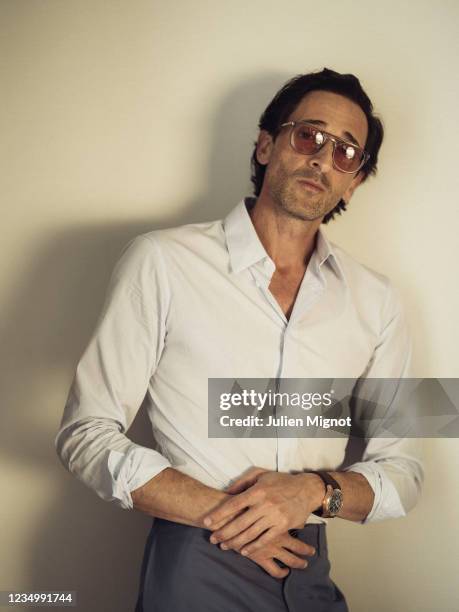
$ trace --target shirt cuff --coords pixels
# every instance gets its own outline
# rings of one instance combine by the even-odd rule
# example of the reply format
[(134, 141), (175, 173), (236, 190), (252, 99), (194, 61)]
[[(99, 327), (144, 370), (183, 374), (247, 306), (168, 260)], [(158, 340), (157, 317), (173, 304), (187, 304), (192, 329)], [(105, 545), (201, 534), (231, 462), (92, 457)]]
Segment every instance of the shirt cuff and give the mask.
[(394, 484), (384, 471), (383, 467), (376, 462), (369, 461), (356, 463), (348, 467), (345, 471), (350, 471), (362, 474), (366, 478), (374, 493), (374, 500), (372, 508), (370, 512), (365, 519), (361, 521), (361, 525), (393, 518), (400, 518), (406, 516), (406, 513), (401, 502), (400, 497)]
[(120, 452), (116, 450), (110, 450), (108, 458), (108, 471), (111, 477), (112, 497), (115, 502), (124, 509), (133, 509), (133, 501), (130, 493), (147, 482), (168, 467), (171, 467), (171, 463), (163, 456), (154, 450), (136, 446), (131, 448), (125, 453)]

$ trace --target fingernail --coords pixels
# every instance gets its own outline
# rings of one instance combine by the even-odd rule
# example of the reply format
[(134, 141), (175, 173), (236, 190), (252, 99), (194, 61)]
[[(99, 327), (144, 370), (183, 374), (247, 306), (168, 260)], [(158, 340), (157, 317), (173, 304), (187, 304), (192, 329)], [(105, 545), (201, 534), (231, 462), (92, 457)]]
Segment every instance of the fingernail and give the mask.
[(308, 566), (308, 562), (306, 561), (305, 560), (304, 568), (306, 568)]
[(208, 518), (205, 518), (203, 522), (204, 522), (204, 525), (209, 526), (210, 526), (212, 522), (210, 518), (206, 517)]
[(218, 540), (217, 539), (213, 534), (210, 538), (210, 542), (214, 544), (216, 544)]
[(220, 546), (220, 548), (224, 550), (228, 550), (228, 546), (224, 543), (223, 542)]
[(246, 549), (242, 549), (241, 551), (241, 555), (246, 556), (248, 555), (248, 551)]
[(316, 553), (316, 551), (313, 547), (311, 555), (315, 555)]

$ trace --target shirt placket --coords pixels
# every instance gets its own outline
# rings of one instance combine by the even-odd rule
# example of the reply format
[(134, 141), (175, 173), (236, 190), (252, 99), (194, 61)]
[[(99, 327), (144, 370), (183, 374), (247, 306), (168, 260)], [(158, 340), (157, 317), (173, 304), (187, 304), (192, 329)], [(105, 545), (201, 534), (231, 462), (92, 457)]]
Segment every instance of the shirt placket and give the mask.
[[(314, 305), (325, 288), (325, 280), (316, 261), (313, 256), (303, 278), (296, 300), (289, 320), (285, 315), (276, 299), (269, 290), (269, 285), (275, 269), (275, 263), (268, 257), (251, 268), (251, 272), (256, 284), (259, 288), (277, 316), (281, 318), (283, 325), (281, 335), (279, 362), (276, 390), (282, 392), (281, 378), (289, 378), (290, 364), (290, 355), (296, 354), (292, 332), (300, 320), (304, 318)], [(276, 469), (280, 472), (289, 472), (294, 464), (298, 446), (298, 438), (281, 437), (276, 434)]]

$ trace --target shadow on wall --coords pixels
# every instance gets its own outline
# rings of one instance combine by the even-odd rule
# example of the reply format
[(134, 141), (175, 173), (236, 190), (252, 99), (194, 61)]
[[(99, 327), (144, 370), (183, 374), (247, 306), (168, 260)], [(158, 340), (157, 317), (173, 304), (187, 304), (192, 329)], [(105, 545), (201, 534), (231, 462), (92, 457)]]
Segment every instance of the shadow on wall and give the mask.
[[(30, 535), (27, 564), (23, 569), (28, 584), (14, 585), (17, 589), (77, 590), (78, 608), (87, 612), (126, 612), (134, 608), (144, 542), (152, 519), (139, 513), (124, 511), (104, 502), (63, 470), (55, 453), (54, 442), (66, 397), (76, 364), (90, 337), (100, 310), (111, 271), (124, 246), (132, 237), (149, 230), (222, 217), (247, 193), (249, 163), (259, 115), (277, 89), (287, 79), (285, 75), (270, 75), (249, 80), (227, 94), (210, 125), (212, 145), (208, 167), (207, 187), (201, 198), (184, 206), (180, 215), (163, 214), (155, 201), (155, 216), (127, 225), (84, 226), (65, 228), (57, 235), (45, 237), (30, 257), (31, 267), (19, 278), (3, 309), (0, 346), (6, 348), (1, 358), (2, 426), (0, 456), (2, 464), (23, 468), (26, 475), (22, 482), (17, 483), (18, 499), (25, 495), (36, 477), (46, 483), (47, 506), (31, 507), (28, 522), (23, 528)], [(145, 411), (140, 410), (129, 433), (131, 438), (143, 445), (153, 445), (151, 430)]]

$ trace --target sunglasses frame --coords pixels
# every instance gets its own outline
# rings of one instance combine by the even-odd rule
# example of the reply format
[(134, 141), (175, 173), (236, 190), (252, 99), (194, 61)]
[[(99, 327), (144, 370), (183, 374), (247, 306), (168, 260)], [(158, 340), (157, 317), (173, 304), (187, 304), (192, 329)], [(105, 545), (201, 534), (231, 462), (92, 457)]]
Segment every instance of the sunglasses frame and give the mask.
[[(354, 174), (360, 171), (370, 157), (369, 153), (362, 148), (350, 142), (336, 137), (328, 132), (321, 129), (317, 126), (306, 121), (290, 121), (285, 123), (281, 124), (280, 128), (290, 126), (290, 146), (298, 153), (304, 155), (312, 155), (321, 150), (328, 140), (333, 142), (332, 162), (335, 169), (343, 173)], [(308, 154), (297, 150), (294, 145), (294, 127), (300, 124), (305, 125), (320, 133), (324, 136), (324, 140), (322, 144), (318, 146), (317, 150), (315, 152)], [(358, 151), (361, 151), (363, 156), (359, 167), (355, 170), (350, 171), (341, 169), (335, 162), (335, 153), (337, 144), (344, 144), (352, 147)]]

